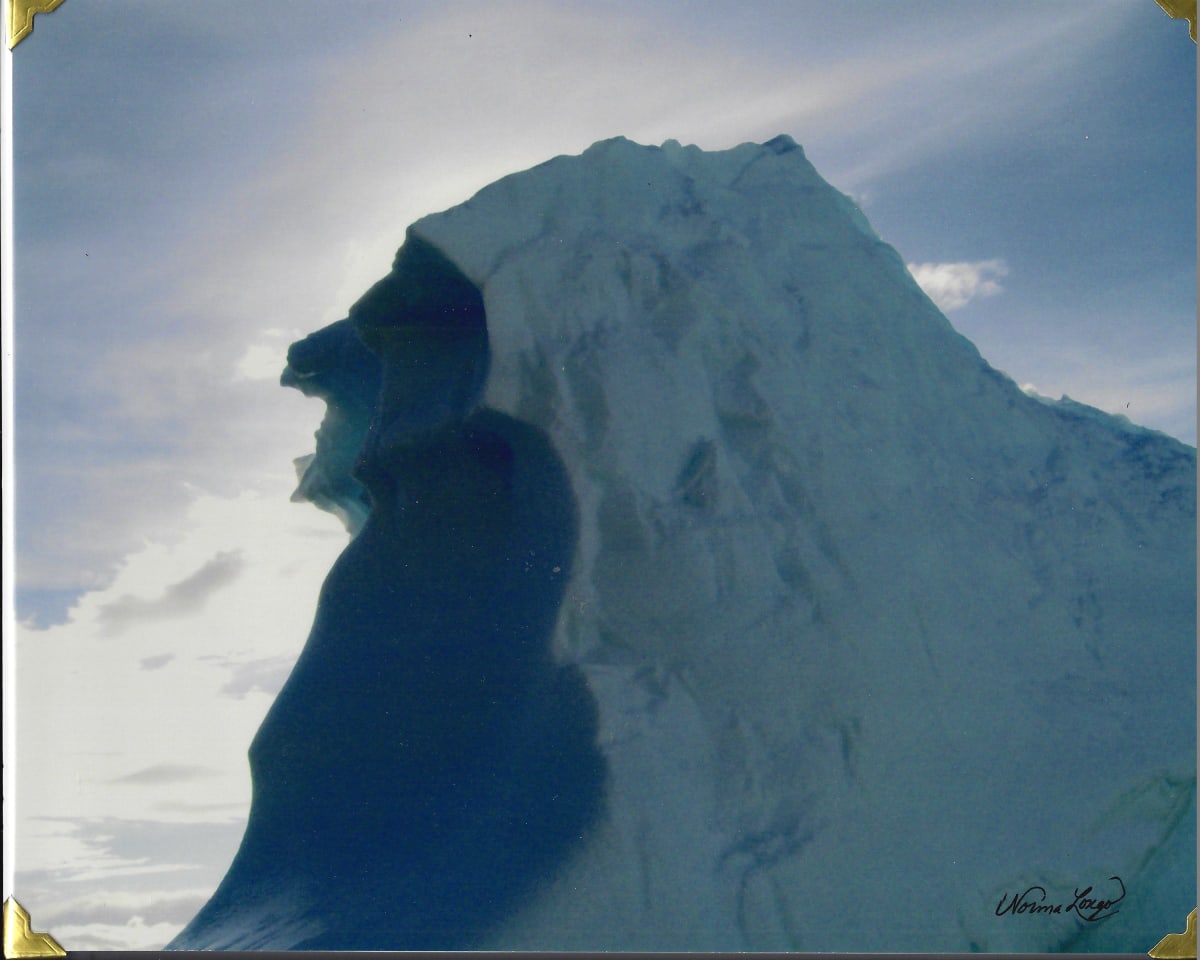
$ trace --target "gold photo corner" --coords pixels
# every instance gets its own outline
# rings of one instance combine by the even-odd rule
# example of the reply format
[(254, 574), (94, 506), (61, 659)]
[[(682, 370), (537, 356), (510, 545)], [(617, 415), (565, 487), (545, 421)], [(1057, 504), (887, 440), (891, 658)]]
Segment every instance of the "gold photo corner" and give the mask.
[(3, 941), (5, 958), (52, 957), (66, 957), (66, 952), (50, 934), (32, 931), (29, 913), (14, 899), (10, 897), (3, 904)]
[(1159, 6), (1173, 19), (1184, 19), (1188, 21), (1190, 38), (1195, 42), (1197, 38), (1197, 0), (1156, 0)]
[(1187, 917), (1185, 931), (1181, 933), (1169, 933), (1154, 947), (1149, 952), (1149, 956), (1158, 960), (1195, 960), (1197, 956), (1197, 910), (1193, 909)]
[(12, 49), (33, 31), (33, 22), (36, 15), (53, 11), (65, 1), (63, 0), (7, 0), (7, 48)]

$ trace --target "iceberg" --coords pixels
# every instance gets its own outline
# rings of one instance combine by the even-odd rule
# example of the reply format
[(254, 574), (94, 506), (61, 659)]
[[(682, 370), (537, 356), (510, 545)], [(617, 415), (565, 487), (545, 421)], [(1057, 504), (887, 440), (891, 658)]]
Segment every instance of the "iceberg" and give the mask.
[(297, 497), (338, 513), (355, 536), (328, 576), (305, 649), (249, 750), (255, 791), (245, 839), (219, 890), (170, 946), (185, 949), (314, 949), (1147, 951), (1195, 906), (1195, 449), (1078, 403), (1029, 397), (952, 328), (853, 203), (823, 180), (789, 136), (717, 152), (612, 139), (491, 184), (465, 203), (412, 224), (390, 272), (336, 323), (293, 346), (282, 381), (328, 403), (315, 454), (300, 460)]

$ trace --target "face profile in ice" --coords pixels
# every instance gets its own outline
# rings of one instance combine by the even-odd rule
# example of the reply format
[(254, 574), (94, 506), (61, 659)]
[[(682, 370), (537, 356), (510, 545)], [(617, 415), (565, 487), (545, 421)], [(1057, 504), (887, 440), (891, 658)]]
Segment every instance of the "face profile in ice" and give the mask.
[(577, 508), (566, 471), (542, 430), (476, 404), (487, 367), (487, 330), (479, 292), (434, 250), (410, 242), (399, 253), (394, 270), (351, 309), (349, 319), (293, 347), (285, 380), (305, 389), (328, 353), (356, 356), (346, 337), (354, 334), (373, 351), (383, 375), (379, 401), (354, 472), (370, 492), (371, 514), (326, 579), (308, 643), (250, 747), (254, 801), (243, 843), (220, 888), (173, 945), (217, 948), (290, 947), (303, 949), (464, 948), (549, 876), (589, 830), (601, 808), (606, 765), (595, 744), (595, 705), (579, 670), (557, 664), (549, 646), (577, 540)]
[(325, 416), (315, 435), (316, 452), (294, 460), (300, 482), (292, 498), (296, 502), (307, 501), (338, 516), (351, 534), (361, 529), (369, 510), (369, 501), (365, 489), (353, 476), (352, 470), (373, 415), (381, 379), (379, 362), (358, 337), (349, 321), (345, 319), (332, 324), (291, 345), (287, 357), (288, 363), (280, 379), (281, 386), (298, 388), (305, 396), (318, 397), (326, 402)]
[(376, 284), (350, 309), (350, 320), (361, 339), (379, 359), (384, 373), (376, 424), (380, 433), (372, 439), (378, 444), (386, 434), (400, 439), (407, 435), (435, 428), (464, 415), (477, 403), (488, 369), (488, 340), (482, 296), (476, 287), (430, 245), (410, 236), (398, 253), (391, 273)]
[[(850, 199), (828, 185), (790, 138), (711, 152), (669, 141), (656, 148), (618, 138), (501, 179), (462, 204), (413, 223), (391, 273), (350, 309), (348, 319), (294, 346), (285, 379), (349, 414), (322, 431), (297, 495), (370, 516), (327, 578), (309, 641), (252, 746), (254, 805), (242, 848), (216, 895), (173, 945), (188, 948), (404, 947), (590, 951), (1131, 952), (1148, 949), (1195, 904), (1195, 449), (1095, 409), (1029, 397), (953, 328)], [(1065, 897), (1115, 875), (1130, 889), (1119, 914), (1099, 924), (1063, 917), (999, 917), (997, 906), (1034, 885)]]

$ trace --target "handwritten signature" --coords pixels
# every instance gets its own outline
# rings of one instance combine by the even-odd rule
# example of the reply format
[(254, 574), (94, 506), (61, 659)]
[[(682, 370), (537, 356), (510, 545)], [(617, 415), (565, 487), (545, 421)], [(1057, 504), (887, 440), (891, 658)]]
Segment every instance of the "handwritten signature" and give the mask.
[(1032, 885), (1023, 892), (1012, 896), (1011, 901), (1008, 894), (1003, 894), (995, 909), (996, 916), (1011, 915), (1068, 914), (1073, 912), (1086, 922), (1095, 922), (1103, 920), (1119, 912), (1117, 905), (1126, 897), (1126, 889), (1119, 875), (1107, 878), (1120, 886), (1120, 894), (1110, 899), (1102, 899), (1093, 895), (1094, 887), (1088, 886), (1082, 890), (1076, 888), (1072, 902), (1047, 902), (1047, 890), (1039, 885)]

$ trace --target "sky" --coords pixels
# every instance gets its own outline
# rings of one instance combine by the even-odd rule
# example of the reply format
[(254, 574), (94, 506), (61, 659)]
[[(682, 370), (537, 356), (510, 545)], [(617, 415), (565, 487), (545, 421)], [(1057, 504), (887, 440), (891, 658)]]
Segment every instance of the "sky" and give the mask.
[(6, 563), (6, 638), (17, 637), (18, 770), (16, 871), (4, 884), (67, 948), (158, 948), (206, 900), (238, 845), (250, 794), (244, 750), (305, 639), (321, 579), (347, 538), (334, 518), (290, 501), (294, 458), (310, 452), (322, 405), (276, 385), (289, 342), (334, 320), (386, 270), (409, 222), (458, 203), (499, 177), (618, 134), (646, 144), (672, 139), (714, 150), (790, 133), (826, 179), (853, 198), (959, 330), (1023, 387), (1054, 398), (1064, 394), (1194, 444), (1196, 327), (1195, 50), (1185, 28), (1148, 0), (937, 2), (926, 0), (506, 2), (68, 0), (12, 52), (12, 196), (11, 427), (15, 565)]

